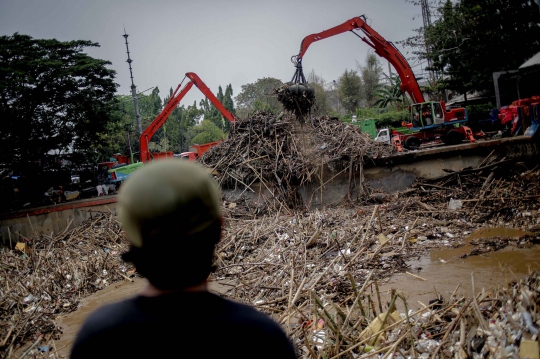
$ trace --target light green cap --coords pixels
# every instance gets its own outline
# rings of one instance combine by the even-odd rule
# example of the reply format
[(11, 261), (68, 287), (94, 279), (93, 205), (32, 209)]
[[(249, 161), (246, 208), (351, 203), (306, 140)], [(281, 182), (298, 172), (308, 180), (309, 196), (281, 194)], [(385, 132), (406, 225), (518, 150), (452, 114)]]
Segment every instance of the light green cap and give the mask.
[[(167, 159), (150, 162), (134, 172), (122, 185), (119, 191), (118, 204), (119, 219), (133, 247), (143, 247), (145, 239), (142, 234), (142, 229), (152, 225), (169, 226), (179, 229), (178, 236), (195, 234), (205, 229), (221, 217), (220, 208), (220, 194), (217, 184), (206, 171), (203, 167), (195, 163), (179, 159)], [(166, 217), (166, 223), (159, 222)]]

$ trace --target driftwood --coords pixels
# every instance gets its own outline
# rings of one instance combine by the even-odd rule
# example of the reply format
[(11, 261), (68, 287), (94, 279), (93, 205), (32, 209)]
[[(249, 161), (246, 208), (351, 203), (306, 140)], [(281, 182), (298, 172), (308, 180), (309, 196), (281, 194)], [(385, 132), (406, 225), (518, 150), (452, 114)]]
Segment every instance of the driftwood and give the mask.
[[(225, 188), (254, 192), (253, 185), (261, 186), (270, 196), (262, 201), (264, 205), (257, 209), (250, 209), (249, 213), (255, 212), (259, 214), (277, 210), (282, 207), (289, 208), (303, 207), (304, 205), (297, 192), (297, 187), (310, 183), (320, 183), (324, 180), (320, 174), (323, 166), (328, 167), (337, 174), (348, 170), (350, 179), (350, 193), (354, 186), (352, 173), (361, 170), (363, 164), (376, 158), (390, 155), (395, 151), (392, 146), (375, 142), (366, 134), (361, 132), (358, 127), (346, 124), (336, 118), (326, 117), (315, 117), (301, 125), (289, 115), (280, 117), (269, 113), (259, 112), (246, 119), (240, 120), (232, 127), (227, 140), (207, 151), (199, 160), (203, 165), (212, 168), (220, 185)], [(358, 191), (364, 195), (361, 183)]]
[[(483, 357), (514, 356), (520, 341), (534, 340), (538, 312), (540, 283), (537, 272), (498, 291), (483, 291), (465, 296), (456, 289), (450, 296), (432, 295), (433, 302), (414, 312), (394, 313), (396, 303), (408, 307), (404, 294), (394, 291), (381, 293), (378, 286), (395, 273), (415, 273), (406, 261), (445, 246), (459, 246), (466, 234), (490, 225), (521, 228), (531, 233), (522, 238), (489, 238), (471, 242), (471, 249), (466, 255), (477, 255), (513, 245), (530, 245), (538, 241), (538, 199), (540, 195), (539, 170), (535, 161), (524, 163), (504, 162), (493, 154), (473, 172), (456, 171), (447, 177), (435, 180), (419, 179), (413, 188), (392, 195), (390, 200), (376, 201), (373, 196), (331, 208), (311, 211), (299, 207), (286, 209), (278, 203), (251, 204), (244, 202), (224, 203), (225, 227), (214, 257), (215, 270), (210, 279), (229, 286), (227, 296), (253, 306), (277, 320), (288, 334), (302, 358), (328, 358), (381, 356), (426, 357), (473, 357), (474, 352)], [(131, 279), (130, 268), (118, 258), (127, 247), (127, 242), (115, 217), (109, 213), (95, 215), (81, 226), (52, 236), (36, 236), (26, 239), (28, 254), (14, 249), (16, 242), (22, 240), (13, 232), (10, 247), (0, 247), (0, 317), (0, 357), (10, 357), (17, 350), (28, 351), (27, 357), (39, 357), (36, 347), (47, 344), (60, 334), (53, 321), (56, 315), (76, 310), (80, 299), (114, 282)], [(256, 179), (280, 196), (279, 187), (295, 181), (309, 182), (310, 164), (342, 156), (347, 159), (342, 170), (349, 171), (353, 154), (363, 154), (357, 164), (379, 154), (369, 142), (361, 142), (358, 152), (349, 144), (356, 139), (356, 131), (333, 123), (332, 119), (309, 121), (302, 125), (264, 115), (261, 120), (275, 120), (266, 133), (260, 123), (242, 122), (231, 136), (240, 136), (241, 146), (229, 140), (227, 147), (216, 147), (203, 157), (220, 169), (217, 180), (247, 191)], [(346, 141), (342, 141), (343, 131), (350, 132)], [(293, 157), (285, 155), (300, 148)], [(330, 141), (337, 130), (340, 137)]]
[(75, 229), (64, 231), (53, 236), (37, 235), (33, 238), (24, 240), (27, 250), (23, 251), (6, 247), (0, 248), (1, 277), (0, 286), (0, 357), (9, 357), (16, 349), (29, 340), (49, 346), (62, 332), (56, 326), (54, 320), (56, 316), (76, 310), (81, 299), (98, 290), (104, 288), (114, 282), (129, 279), (128, 272), (133, 267), (121, 261), (120, 255), (129, 246), (114, 213), (93, 212), (91, 218)]

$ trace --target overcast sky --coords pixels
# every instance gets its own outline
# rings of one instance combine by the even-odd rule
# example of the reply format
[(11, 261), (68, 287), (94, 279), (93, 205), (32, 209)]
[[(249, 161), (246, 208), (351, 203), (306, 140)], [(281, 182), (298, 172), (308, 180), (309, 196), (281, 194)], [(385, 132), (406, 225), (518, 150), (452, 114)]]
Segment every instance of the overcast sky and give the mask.
[[(62, 41), (83, 39), (99, 43), (101, 47), (87, 51), (91, 56), (112, 61), (111, 67), (117, 72), (116, 80), (120, 94), (130, 94), (130, 80), (123, 34), (124, 26), (127, 31), (135, 82), (138, 92), (158, 85), (162, 99), (171, 87), (175, 88), (182, 80), (186, 72), (196, 72), (215, 94), (218, 87), (232, 84), (235, 97), (240, 92), (241, 86), (265, 77), (273, 77), (285, 82), (290, 80), (294, 72), (290, 57), (298, 53), (301, 41), (306, 36), (338, 25), (353, 17), (365, 14), (371, 27), (388, 40), (395, 42), (413, 35), (413, 29), (421, 26), (421, 9), (403, 0), (273, 0), (269, 1), (249, 0), (156, 0), (152, 1), (134, 0), (0, 0), (0, 35), (9, 35), (17, 32), (37, 38), (55, 38)], [(312, 44), (303, 59), (304, 71), (306, 75), (313, 69), (328, 82), (338, 79), (346, 69), (356, 69), (356, 60), (363, 62), (369, 47), (350, 32)], [(194, 87), (180, 104), (190, 105), (204, 96)], [(387, 71), (387, 63), (383, 60), (383, 68)]]

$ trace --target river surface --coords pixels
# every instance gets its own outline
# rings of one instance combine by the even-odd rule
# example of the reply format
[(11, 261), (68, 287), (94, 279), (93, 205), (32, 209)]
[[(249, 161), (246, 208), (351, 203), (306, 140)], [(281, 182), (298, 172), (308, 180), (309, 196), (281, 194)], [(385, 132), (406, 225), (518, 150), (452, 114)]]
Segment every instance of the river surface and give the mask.
[[(392, 288), (402, 291), (407, 299), (408, 309), (419, 309), (440, 295), (448, 300), (451, 295), (471, 297), (473, 281), (476, 293), (483, 289), (489, 290), (504, 286), (507, 282), (517, 280), (528, 274), (530, 269), (538, 269), (540, 265), (540, 245), (529, 245), (526, 249), (510, 245), (498, 251), (475, 256), (461, 257), (465, 254), (469, 253), (474, 246), (471, 242), (478, 239), (495, 237), (508, 238), (519, 238), (528, 234), (518, 229), (504, 228), (483, 228), (469, 235), (464, 241), (464, 245), (458, 248), (447, 248), (431, 252), (429, 255), (407, 262), (410, 266), (408, 273), (394, 275), (386, 282), (379, 285), (383, 302), (390, 302), (389, 293)], [(133, 282), (122, 282), (116, 283), (84, 299), (79, 309), (73, 313), (57, 318), (57, 324), (64, 330), (60, 340), (55, 342), (56, 350), (61, 357), (67, 357), (74, 338), (80, 326), (89, 314), (99, 306), (133, 296), (144, 287), (146, 280), (137, 277)], [(210, 282), (210, 291), (225, 294), (230, 287)], [(397, 302), (398, 309), (403, 310), (403, 303)]]

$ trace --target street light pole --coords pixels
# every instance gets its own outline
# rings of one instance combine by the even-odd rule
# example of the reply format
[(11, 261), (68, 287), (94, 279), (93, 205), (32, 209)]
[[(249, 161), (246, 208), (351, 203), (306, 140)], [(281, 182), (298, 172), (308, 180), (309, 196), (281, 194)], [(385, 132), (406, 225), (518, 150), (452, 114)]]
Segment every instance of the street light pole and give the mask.
[(142, 128), (141, 121), (138, 104), (138, 97), (136, 91), (136, 85), (135, 87), (133, 76), (132, 69), (131, 65), (132, 61), (130, 58), (130, 54), (127, 39), (129, 35), (126, 32), (124, 27), (124, 35), (122, 35), (125, 39), (126, 48), (127, 50), (128, 60), (126, 61), (129, 65), (130, 76), (132, 85), (131, 86), (131, 90), (134, 103), (135, 112), (139, 136), (142, 135)]

